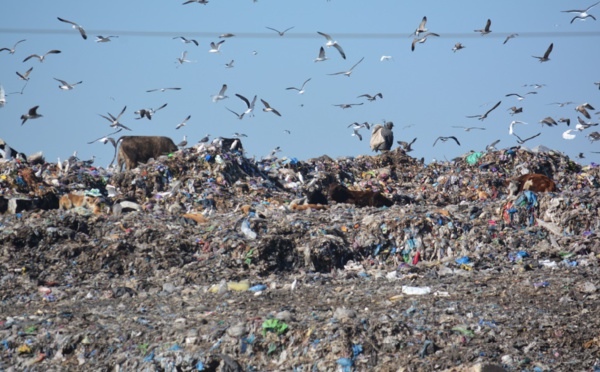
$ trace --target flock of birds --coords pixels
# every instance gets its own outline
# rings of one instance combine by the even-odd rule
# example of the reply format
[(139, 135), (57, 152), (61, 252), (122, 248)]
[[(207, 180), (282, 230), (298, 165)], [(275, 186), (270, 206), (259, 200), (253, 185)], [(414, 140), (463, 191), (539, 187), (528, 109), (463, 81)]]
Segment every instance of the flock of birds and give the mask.
[[(576, 126), (563, 132), (562, 137), (566, 140), (574, 139), (577, 133), (599, 125), (591, 121), (592, 117), (588, 110), (596, 110), (590, 103), (556, 102), (560, 107), (575, 105), (574, 110), (578, 113)], [(111, 143), (116, 149), (117, 143), (111, 136), (124, 130), (132, 130), (120, 121), (127, 109), (126, 105), (116, 116), (110, 113), (100, 116), (109, 122), (109, 127), (115, 131), (87, 143), (91, 144), (96, 142)], [(330, 59), (325, 52), (330, 48), (335, 49), (341, 58), (346, 60), (346, 54), (340, 43), (329, 34), (317, 30), (316, 33), (324, 38), (324, 44), (320, 46), (314, 62), (323, 62)], [(240, 100), (242, 110), (235, 110), (225, 106), (225, 109), (233, 114), (240, 120), (254, 115), (255, 105), (258, 98), (256, 94), (249, 98), (236, 92), (234, 96)], [(427, 17), (424, 16), (412, 35), (411, 50), (414, 52), (419, 44), (423, 44), (431, 37), (440, 37), (440, 33), (430, 32), (427, 28)], [(570, 24), (577, 20), (596, 19), (590, 12), (600, 1), (582, 9), (564, 10), (563, 12), (573, 14)], [(141, 108), (134, 111), (137, 120), (145, 119), (152, 120), (153, 116), (169, 104), (165, 103), (155, 108)], [(512, 120), (508, 127), (508, 134), (517, 138), (519, 145), (539, 136), (541, 132), (527, 138), (518, 137), (515, 126), (529, 124), (519, 120)], [(45, 59), (62, 53), (57, 49), (52, 49), (42, 54), (30, 54), (23, 59), (23, 63), (33, 60), (43, 63)], [(369, 130), (375, 124), (354, 122), (347, 126), (352, 129), (351, 135), (362, 141), (361, 130)], [(564, 122), (569, 128), (572, 120), (567, 117), (558, 118), (546, 117), (538, 122), (543, 126), (556, 126)], [(220, 41), (210, 43), (209, 53), (221, 53), (221, 48), (228, 39), (236, 35), (229, 33), (219, 35)], [(40, 105), (36, 105), (20, 116), (22, 125), (31, 120), (43, 117), (38, 111)], [(57, 21), (71, 25), (85, 41), (88, 37), (87, 32), (80, 24), (57, 16)], [(361, 57), (349, 69), (327, 74), (331, 76), (350, 76), (366, 57)], [(214, 103), (227, 99), (228, 84), (222, 84), (221, 89), (211, 97)], [(465, 116), (483, 121), (502, 104), (501, 99), (483, 114)], [(262, 111), (281, 117), (282, 113), (261, 97)], [(25, 82), (21, 92), (13, 92), (22, 94), (29, 81), (33, 66), (23, 72), (16, 71), (17, 77)], [(549, 62), (555, 44), (551, 43), (541, 56), (531, 55), (541, 62)], [(84, 81), (70, 83), (62, 79), (54, 78), (58, 83), (61, 90), (71, 90)], [(18, 46), (27, 40), (21, 39), (9, 47), (0, 48), (0, 56), (5, 52), (14, 56)], [(304, 94), (312, 78), (307, 78), (299, 87), (291, 86), (284, 89)], [(356, 99), (363, 98), (369, 103), (383, 98), (381, 91), (373, 94), (360, 94)], [(492, 21), (488, 18), (483, 28), (472, 30), (484, 36), (492, 33)], [(537, 91), (533, 90), (525, 93), (509, 93), (504, 97), (515, 97), (519, 103), (529, 95), (536, 95)], [(460, 141), (455, 135), (437, 137), (432, 145), (450, 140), (460, 147)], [(120, 36), (114, 35), (97, 35), (95, 41), (99, 43), (107, 43)], [(283, 37), (296, 27), (289, 27), (282, 30), (266, 26), (265, 28)], [(363, 105), (365, 102), (332, 104), (344, 110)], [(197, 40), (180, 36), (176, 36), (171, 39), (179, 39), (183, 44), (201, 45)], [(188, 59), (186, 50), (175, 60), (178, 65), (195, 62)], [(410, 152), (417, 138), (410, 142), (396, 141), (406, 152)], [(166, 87), (146, 90), (147, 93), (182, 89), (178, 87)], [(0, 108), (6, 104), (6, 93), (0, 84)], [(523, 107), (513, 106), (508, 109), (511, 115), (517, 115), (523, 112)], [(485, 130), (485, 127), (453, 126), (468, 132), (474, 130)], [(586, 136), (593, 142), (600, 140), (600, 133), (593, 131)], [(188, 115), (174, 127), (180, 130), (192, 117)], [(458, 41), (452, 49), (455, 53), (467, 47)], [(183, 5), (195, 3), (206, 5), (208, 0), (188, 0)], [(507, 36), (503, 43), (519, 36), (515, 33)], [(184, 135), (183, 140), (178, 146), (183, 147), (187, 146), (187, 136)], [(209, 141), (209, 133), (198, 142), (205, 143)], [(234, 59), (224, 66), (229, 69), (234, 67)], [(392, 56), (381, 56), (381, 61), (390, 61)], [(534, 84), (535, 90), (543, 88), (544, 84)], [(234, 137), (239, 138), (247, 136), (241, 133), (235, 133)], [(491, 150), (499, 140), (486, 147)], [(600, 82), (594, 82), (600, 88)], [(215, 141), (221, 140), (220, 136)]]

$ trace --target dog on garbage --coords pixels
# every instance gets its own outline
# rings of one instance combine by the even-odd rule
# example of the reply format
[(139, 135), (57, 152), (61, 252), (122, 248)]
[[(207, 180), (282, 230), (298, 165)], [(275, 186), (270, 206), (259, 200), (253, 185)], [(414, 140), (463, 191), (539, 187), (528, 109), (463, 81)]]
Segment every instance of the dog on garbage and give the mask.
[(101, 214), (100, 198), (81, 194), (72, 193), (68, 193), (61, 196), (59, 200), (59, 210), (68, 210), (76, 208), (85, 208), (91, 210), (95, 214)]
[(361, 207), (370, 206), (379, 208), (384, 206), (389, 207), (393, 205), (393, 202), (380, 193), (372, 191), (358, 191), (350, 190), (336, 182), (329, 185), (328, 192), (328, 197), (333, 200), (339, 203), (344, 203), (353, 204)]
[(558, 190), (554, 181), (548, 177), (544, 175), (540, 174), (526, 174), (514, 179), (510, 180), (508, 183), (509, 196), (514, 196), (524, 190), (529, 190), (535, 192), (553, 192)]

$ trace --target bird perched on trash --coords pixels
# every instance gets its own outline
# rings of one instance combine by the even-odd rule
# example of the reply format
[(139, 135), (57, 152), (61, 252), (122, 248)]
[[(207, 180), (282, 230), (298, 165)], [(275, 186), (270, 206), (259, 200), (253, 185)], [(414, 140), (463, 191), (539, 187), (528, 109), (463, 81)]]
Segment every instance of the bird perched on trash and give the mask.
[(531, 57), (539, 59), (540, 62), (545, 62), (550, 60), (549, 56), (552, 51), (553, 47), (553, 43), (551, 43), (542, 57), (537, 56), (533, 56)]
[(437, 142), (439, 140), (443, 142), (445, 142), (450, 139), (454, 140), (460, 147), (460, 142), (458, 140), (455, 136), (450, 136), (446, 137), (440, 136), (434, 142), (433, 146), (435, 146), (435, 145)]
[(484, 28), (482, 29), (474, 30), (474, 32), (480, 32), (480, 33), (482, 36), (488, 34), (492, 32), (490, 29), (491, 24), (491, 20), (489, 19), (488, 19)]
[(411, 142), (399, 141), (397, 141), (398, 145), (402, 146), (402, 149), (407, 153), (413, 151), (412, 146), (412, 145), (416, 140), (417, 138), (415, 137)]
[(145, 117), (149, 120), (151, 120), (154, 113), (162, 109), (167, 106), (167, 102), (156, 109), (148, 108), (150, 109), (141, 109), (134, 112), (134, 114), (140, 115), (141, 116), (135, 119), (137, 120), (141, 119)]
[(392, 148), (394, 138), (392, 130), (394, 126), (392, 122), (386, 122), (383, 126), (380, 124), (375, 125), (372, 131), (370, 144), (372, 151), (378, 152), (388, 151)]
[(77, 29), (81, 35), (84, 40), (87, 39), (87, 36), (85, 31), (83, 27), (80, 25), (74, 22), (64, 19), (57, 17), (58, 20), (62, 22), (71, 24), (73, 29)]
[(42, 115), (37, 113), (37, 108), (38, 110), (39, 105), (37, 106), (35, 106), (29, 109), (27, 114), (21, 115), (22, 122), (21, 126), (22, 125), (29, 119), (36, 119), (42, 117)]
[(501, 104), (501, 101), (500, 101), (497, 103), (490, 109), (485, 113), (483, 115), (479, 115), (465, 116), (468, 118), (474, 118), (476, 117), (480, 120), (482, 120), (486, 119), (489, 114)]
[(185, 135), (184, 134), (183, 139), (178, 145), (177, 143), (177, 147), (182, 148), (184, 148), (188, 144), (187, 140), (187, 136)]

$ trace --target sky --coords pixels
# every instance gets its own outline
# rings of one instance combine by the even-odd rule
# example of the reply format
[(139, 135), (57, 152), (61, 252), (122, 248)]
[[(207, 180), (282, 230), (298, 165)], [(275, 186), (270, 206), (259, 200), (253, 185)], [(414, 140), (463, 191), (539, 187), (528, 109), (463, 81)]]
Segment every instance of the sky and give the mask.
[[(517, 138), (508, 134), (512, 119), (529, 123), (515, 126), (515, 132), (523, 139), (541, 132), (540, 136), (524, 144), (531, 149), (540, 144), (574, 157), (583, 152), (581, 163), (600, 162), (600, 141), (592, 143), (584, 136), (600, 127), (571, 132), (577, 136), (572, 141), (561, 138), (564, 131), (575, 127), (579, 113), (573, 108), (586, 102), (593, 106), (591, 122), (599, 122), (600, 91), (594, 83), (600, 81), (600, 20), (571, 21), (574, 15), (563, 10), (584, 9), (594, 1), (464, 1), (458, 2), (379, 0), (308, 0), (302, 1), (250, 0), (209, 0), (207, 5), (177, 1), (106, 0), (101, 2), (20, 0), (6, 3), (0, 13), (0, 47), (11, 48), (20, 39), (14, 54), (0, 51), (0, 82), (7, 94), (5, 107), (0, 108), (0, 138), (27, 155), (42, 151), (49, 163), (68, 158), (75, 150), (82, 161), (96, 156), (95, 166), (108, 166), (114, 154), (111, 144), (87, 143), (115, 131), (101, 115), (118, 114), (127, 107), (119, 122), (133, 130), (113, 135), (165, 135), (178, 144), (186, 134), (189, 147), (206, 135), (230, 137), (236, 132), (248, 135), (242, 141), (248, 157), (264, 157), (279, 145), (279, 155), (304, 160), (326, 154), (333, 158), (374, 154), (369, 147), (370, 130), (361, 129), (362, 141), (352, 135), (351, 123), (393, 121), (395, 141), (416, 139), (411, 156), (427, 161), (449, 160), (472, 151), (483, 151), (488, 144), (498, 139), (497, 149), (517, 146)], [(326, 40), (318, 31), (329, 34), (344, 49), (346, 60), (334, 48), (325, 48), (327, 61), (313, 62)], [(428, 32), (438, 33), (411, 49), (415, 30), (425, 15)], [(258, 98), (253, 115), (239, 119), (226, 108), (241, 114), (247, 105), (234, 94)], [(571, 119), (571, 125), (543, 126), (538, 122), (546, 117)], [(21, 123), (20, 117), (36, 105), (42, 117)], [(62, 53), (48, 55), (42, 64), (35, 58), (22, 62), (29, 54), (42, 54), (55, 48)], [(87, 31), (87, 40), (57, 17), (78, 23)], [(140, 109), (157, 108), (167, 103), (148, 120), (133, 113)], [(83, 81), (72, 90), (60, 90), (57, 78), (72, 83)], [(542, 63), (531, 56), (542, 56), (552, 42), (554, 46), (549, 61)], [(501, 100), (501, 104), (483, 120), (465, 117), (483, 114)], [(260, 98), (268, 102), (282, 117), (264, 111)], [(451, 141), (434, 143), (439, 136), (456, 136), (461, 146)], [(218, 53), (209, 53), (210, 43), (225, 40)], [(225, 83), (227, 99), (211, 101)], [(484, 28), (489, 18), (492, 32), (484, 36), (473, 30)], [(328, 74), (346, 71), (364, 57), (349, 76)], [(383, 98), (369, 101), (359, 95), (382, 93)], [(96, 36), (119, 36), (106, 43), (95, 42)], [(299, 87), (309, 78), (303, 95), (287, 87)], [(27, 84), (17, 76), (32, 68)], [(523, 113), (510, 116), (511, 106), (523, 107)], [(197, 40), (199, 45), (182, 42), (178, 35)], [(180, 130), (175, 127), (190, 114), (190, 120)], [(600, 18), (600, 4), (588, 12)], [(169, 87), (182, 88), (163, 92), (146, 90)], [(293, 27), (282, 36), (266, 27), (282, 30)], [(176, 62), (186, 50), (188, 63)], [(337, 104), (361, 104), (343, 110)], [(467, 131), (453, 126), (486, 128)], [(457, 41), (466, 48), (452, 52)], [(219, 39), (219, 35), (232, 32), (233, 37)], [(518, 101), (511, 92), (526, 97)], [(504, 43), (508, 34), (519, 34)], [(554, 103), (573, 102), (562, 107)], [(224, 66), (234, 59), (233, 68)]]

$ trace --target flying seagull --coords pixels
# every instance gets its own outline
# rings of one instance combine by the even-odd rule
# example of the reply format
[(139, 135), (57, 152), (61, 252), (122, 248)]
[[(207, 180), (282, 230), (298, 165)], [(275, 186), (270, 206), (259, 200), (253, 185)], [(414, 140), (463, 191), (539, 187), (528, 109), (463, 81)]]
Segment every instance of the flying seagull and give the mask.
[(582, 131), (586, 129), (587, 129), (592, 126), (598, 126), (598, 123), (593, 123), (589, 122), (587, 123), (582, 119), (579, 116), (577, 117), (578, 121), (578, 125), (577, 123), (576, 128), (578, 131)]
[(531, 91), (526, 93), (522, 96), (516, 93), (512, 93), (504, 95), (507, 97), (512, 96), (516, 96), (519, 101), (520, 101), (524, 100), (526, 95), (533, 94), (537, 94), (537, 92), (533, 91)]
[(538, 58), (540, 62), (545, 62), (550, 60), (549, 56), (553, 48), (553, 43), (551, 43), (546, 51), (542, 57), (536, 56), (531, 56), (534, 58)]
[(549, 126), (551, 126), (549, 127), (558, 125), (556, 121), (551, 117), (547, 117), (543, 119), (538, 122), (542, 124), (542, 127), (544, 124)]
[(65, 81), (60, 79), (54, 78), (54, 80), (58, 81), (62, 84), (58, 87), (62, 90), (71, 90), (75, 87), (74, 86), (82, 83), (82, 81), (77, 82), (72, 84), (70, 84)]
[(526, 122), (518, 121), (511, 121), (511, 123), (509, 125), (509, 135), (511, 135), (515, 134), (513, 129), (515, 124), (522, 124), (527, 125), (527, 123)]
[(101, 35), (97, 35), (96, 38), (95, 42), (99, 42), (103, 43), (112, 41), (109, 39), (114, 38), (118, 38), (118, 36), (107, 36), (105, 37)]
[(236, 34), (229, 33), (226, 33), (219, 35), (219, 38), (228, 38), (236, 36), (234, 35)]
[(523, 111), (523, 107), (516, 108), (518, 107), (514, 106), (506, 110), (511, 110), (512, 112), (510, 114), (511, 116), (515, 114), (522, 113)]
[(305, 80), (301, 87), (302, 88), (290, 87), (286, 88), (286, 90), (297, 90), (298, 92), (298, 94), (303, 94), (305, 92), (304, 88), (307, 83), (311, 80), (311, 78), (307, 78), (309, 79)]
[(396, 142), (402, 147), (405, 152), (409, 152), (413, 151), (412, 147), (411, 147), (414, 142), (415, 142), (417, 138), (414, 138), (411, 142), (399, 141)]
[(389, 61), (393, 60), (393, 57), (391, 56), (386, 55), (382, 55), (380, 58), (381, 63), (382, 62), (385, 61)]
[(495, 146), (500, 142), (499, 138), (498, 140), (496, 140), (490, 144), (486, 146), (486, 151), (489, 152), (497, 149), (496, 148)]
[(181, 90), (181, 88), (179, 87), (169, 87), (165, 88), (158, 88), (154, 89), (146, 90), (146, 92), (153, 92), (157, 91), (164, 92), (168, 90)]
[(32, 58), (38, 58), (39, 62), (43, 62), (46, 56), (50, 54), (58, 54), (62, 52), (59, 50), (51, 50), (46, 53), (42, 55), (34, 54), (32, 54), (25, 58), (23, 61), (24, 62)]
[(352, 73), (354, 68), (364, 60), (364, 57), (362, 57), (358, 62), (351, 67), (348, 71), (344, 71), (330, 74), (327, 75), (346, 75), (348, 78)]
[(588, 119), (591, 119), (591, 115), (589, 113), (586, 109), (595, 110), (589, 103), (586, 103), (579, 105), (574, 109), (579, 112)]
[(183, 51), (181, 57), (178, 57), (176, 58), (178, 62), (180, 65), (187, 62), (189, 63), (193, 62), (191, 61), (186, 59), (187, 55), (187, 51)]
[(350, 123), (352, 124), (348, 125), (348, 128), (352, 126), (359, 129), (362, 128), (370, 129), (370, 125), (370, 124), (366, 121), (360, 124), (356, 122)]
[(247, 109), (244, 111), (243, 115), (249, 115), (253, 112), (255, 105), (255, 101), (256, 103), (257, 96), (255, 95), (251, 103), (246, 97), (236, 93), (235, 95), (239, 98), (243, 100), (246, 104), (247, 105)]
[(532, 136), (525, 139), (521, 139), (517, 134), (514, 135), (518, 138), (517, 142), (520, 144), (523, 144), (528, 141), (541, 135), (541, 132), (537, 134)]
[(577, 130), (571, 129), (569, 129), (562, 133), (562, 138), (566, 140), (571, 140), (575, 138), (577, 136), (573, 134), (570, 133)]
[(209, 52), (212, 53), (220, 53), (220, 49), (221, 45), (226, 41), (224, 40), (222, 40), (217, 43), (213, 42), (210, 43), (211, 50), (210, 48)]
[(355, 122), (349, 126), (353, 126), (353, 133), (350, 135), (355, 136), (361, 141), (362, 141), (362, 136), (359, 132), (360, 129), (365, 128), (370, 129), (369, 126), (370, 125), (366, 122), (361, 124), (359, 124)]
[(328, 60), (326, 59), (330, 59), (329, 58), (325, 56), (325, 50), (323, 46), (321, 46), (320, 49), (318, 57), (314, 60), (314, 62), (318, 62)]
[(40, 105), (30, 108), (27, 114), (21, 115), (22, 122), (21, 126), (22, 125), (29, 119), (34, 119), (42, 117), (42, 115), (37, 113), (37, 110), (39, 106)]
[(229, 97), (225, 95), (225, 91), (227, 90), (227, 84), (223, 84), (221, 89), (220, 90), (217, 94), (212, 96), (212, 100), (213, 102), (217, 102), (220, 100), (222, 100), (227, 98)]
[(270, 106), (269, 103), (262, 99), (261, 100), (261, 101), (265, 107), (263, 109), (264, 112), (272, 112), (278, 116), (281, 116), (281, 114), (275, 109)]
[(323, 36), (327, 39), (327, 43), (325, 44), (327, 47), (331, 47), (332, 46), (336, 48), (344, 60), (345, 58), (346, 60), (346, 56), (342, 48), (338, 43), (338, 42), (333, 40), (331, 36), (325, 33), (317, 31), (317, 33)]
[(418, 43), (422, 43), (426, 42), (427, 38), (430, 36), (434, 36), (439, 37), (439, 34), (435, 33), (427, 33), (421, 38), (414, 38), (412, 42), (411, 48), (411, 52), (415, 50), (415, 44)]
[(465, 130), (463, 131), (469, 132), (474, 129), (483, 130), (487, 129), (486, 128), (480, 127), (474, 127), (456, 126), (451, 126), (454, 128), (461, 128)]
[(483, 120), (487, 118), (488, 114), (489, 114), (501, 104), (501, 100), (492, 107), (492, 108), (482, 115), (479, 115), (467, 116), (467, 118), (473, 118), (477, 117), (479, 120)]
[(240, 120), (244, 118), (245, 112), (240, 114), (237, 113), (230, 109), (226, 107), (226, 109), (236, 115)]
[(141, 116), (135, 119), (137, 120), (141, 119), (145, 117), (149, 120), (151, 120), (155, 112), (162, 109), (167, 106), (167, 102), (156, 109), (148, 108), (150, 109), (141, 109), (134, 112), (134, 114), (140, 115)]
[(14, 54), (16, 49), (16, 46), (20, 43), (26, 41), (26, 39), (23, 39), (16, 42), (12, 48), (8, 48), (6, 47), (0, 48), (0, 52), (5, 51), (5, 50), (9, 52), (9, 54)]
[(489, 18), (486, 23), (485, 28), (483, 29), (474, 30), (474, 32), (480, 32), (480, 33), (482, 36), (488, 34), (492, 32), (490, 29), (491, 24), (491, 20)]
[(372, 96), (368, 94), (363, 94), (358, 96), (357, 98), (364, 97), (369, 101), (375, 101), (377, 97), (381, 98), (381, 99), (383, 98), (382, 93), (376, 93), (376, 94)]
[(458, 41), (452, 49), (453, 52), (455, 52), (464, 48), (466, 47), (459, 42)]
[(559, 106), (559, 107), (563, 107), (567, 105), (573, 104), (575, 102), (569, 101), (565, 102), (554, 102), (550, 104), (555, 104)]
[(427, 22), (427, 18), (425, 15), (422, 19), (422, 20), (417, 28), (414, 33), (414, 35), (418, 37), (420, 33), (423, 33), (428, 31), (425, 27)]
[(579, 13), (570, 21), (571, 25), (575, 20), (576, 19), (584, 20), (589, 17), (595, 20), (597, 19), (592, 15), (588, 13), (589, 10), (595, 6), (600, 3), (600, 1), (591, 5), (587, 8), (583, 10), (569, 10), (563, 11), (561, 12), (574, 13)]
[(590, 142), (594, 142), (600, 140), (600, 133), (596, 132), (592, 132), (585, 136), (588, 137), (590, 140)]
[(175, 129), (177, 130), (186, 125), (187, 121), (191, 118), (191, 115), (188, 115), (182, 122), (177, 125)]
[(4, 107), (6, 103), (6, 97), (4, 89), (2, 85), (0, 85), (0, 108)]
[(508, 39), (514, 38), (520, 35), (518, 33), (514, 33), (509, 35), (508, 35), (503, 43), (504, 44), (505, 44), (510, 40)]
[(122, 116), (125, 111), (127, 106), (125, 106), (118, 116), (114, 117), (112, 114), (108, 113), (108, 117), (100, 114), (99, 115), (104, 118), (110, 122), (111, 122), (110, 126), (114, 128), (118, 127), (121, 128), (132, 131), (129, 128), (123, 125), (119, 122), (119, 118)]
[(73, 29), (77, 29), (81, 35), (83, 39), (87, 39), (87, 36), (85, 31), (83, 27), (80, 25), (74, 22), (58, 17), (57, 18), (58, 20), (62, 22), (71, 24)]
[(266, 28), (274, 31), (278, 33), (280, 37), (281, 36), (284, 36), (285, 33), (290, 30), (294, 28), (294, 26), (290, 27), (284, 30), (285, 31), (280, 31), (274, 28), (268, 27), (266, 27)]
[(22, 74), (17, 71), (16, 73), (22, 81), (23, 80), (28, 81), (29, 79), (29, 75), (33, 68), (32, 66), (31, 68), (26, 71), (26, 72)]
[(365, 103), (354, 103), (350, 104), (334, 104), (334, 106), (337, 106), (343, 109), (352, 108), (350, 107), (358, 105), (362, 105)]
[(193, 43), (197, 46), (199, 45), (198, 41), (194, 39), (188, 39), (182, 36), (177, 36), (179, 37), (174, 37), (171, 39), (181, 39), (182, 42), (187, 44), (188, 43)]
[(236, 138), (249, 137), (246, 134), (242, 133), (235, 132), (234, 134), (233, 132), (233, 137)]
[(207, 0), (189, 0), (185, 1), (185, 2), (181, 4), (184, 5), (192, 3), (198, 3), (200, 4), (207, 5), (209, 1)]
[(570, 127), (570, 119), (568, 118), (564, 118), (562, 117), (557, 121), (561, 123), (566, 123), (568, 127), (569, 125)]
[(438, 140), (442, 140), (440, 141), (445, 142), (450, 139), (454, 140), (460, 147), (460, 143), (456, 137), (452, 136), (446, 137), (440, 136), (433, 142), (435, 143), (433, 145), (434, 147)]
[(234, 67), (233, 63), (234, 65), (234, 60), (229, 61), (231, 62), (225, 64), (226, 68), (232, 68)]

